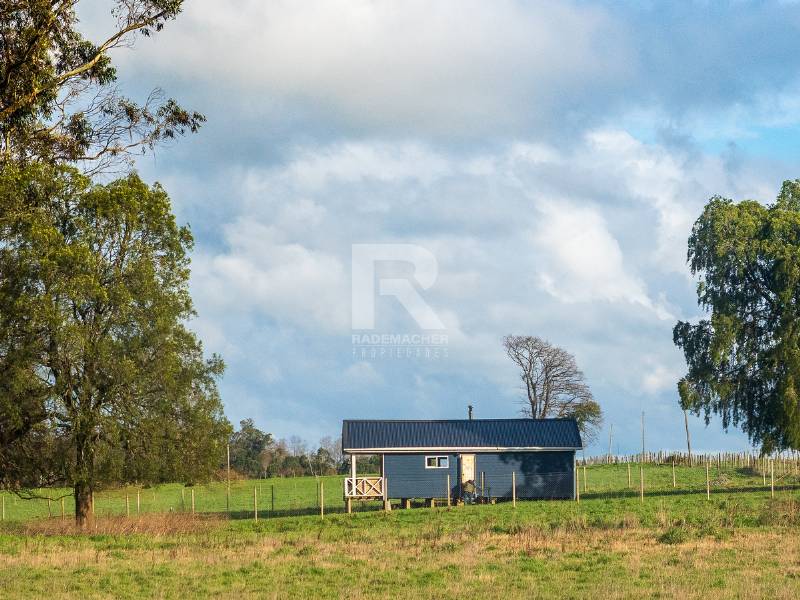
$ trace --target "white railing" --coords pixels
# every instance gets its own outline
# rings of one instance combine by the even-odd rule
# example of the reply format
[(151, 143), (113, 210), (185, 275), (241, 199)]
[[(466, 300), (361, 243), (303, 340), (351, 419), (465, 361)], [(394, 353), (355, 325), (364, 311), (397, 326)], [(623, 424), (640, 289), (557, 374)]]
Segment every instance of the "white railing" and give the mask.
[(345, 498), (382, 498), (384, 495), (384, 481), (383, 477), (357, 477), (355, 478), (345, 478), (344, 483), (344, 492)]

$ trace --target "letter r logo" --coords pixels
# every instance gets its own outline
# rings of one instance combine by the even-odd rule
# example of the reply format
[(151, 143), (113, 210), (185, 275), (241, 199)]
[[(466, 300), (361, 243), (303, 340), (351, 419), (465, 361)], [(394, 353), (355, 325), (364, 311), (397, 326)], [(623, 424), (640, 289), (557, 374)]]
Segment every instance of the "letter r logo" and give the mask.
[[(413, 279), (422, 290), (429, 289), (435, 282), (438, 271), (438, 264), (434, 255), (428, 249), (412, 244), (386, 243), (375, 244), (352, 244), (352, 329), (375, 329), (375, 308), (376, 288), (375, 284), (376, 262), (393, 262), (410, 263), (414, 268)], [(422, 330), (440, 330), (446, 328), (436, 314), (422, 297), (408, 278), (379, 278), (377, 288), (377, 294), (383, 296), (394, 296), (417, 323)]]

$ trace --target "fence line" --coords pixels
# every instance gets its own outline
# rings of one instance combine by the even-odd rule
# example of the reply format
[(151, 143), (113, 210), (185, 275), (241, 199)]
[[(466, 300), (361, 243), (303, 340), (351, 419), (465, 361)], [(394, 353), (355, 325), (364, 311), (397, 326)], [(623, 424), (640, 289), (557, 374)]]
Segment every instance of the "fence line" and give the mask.
[[(458, 503), (484, 503), (506, 500), (512, 503), (529, 498), (543, 489), (547, 498), (573, 497), (580, 501), (602, 498), (629, 498), (645, 502), (648, 496), (666, 496), (678, 494), (695, 494), (710, 500), (718, 493), (760, 492), (768, 499), (788, 490), (800, 490), (800, 457), (797, 453), (769, 456), (747, 453), (692, 454), (691, 461), (686, 453), (670, 452), (654, 452), (646, 454), (577, 458), (574, 473), (540, 473), (524, 476), (511, 470), (500, 474), (478, 471), (466, 497), (458, 478), (448, 481), (450, 474), (442, 474), (441, 485), (436, 484), (436, 503), (443, 505)], [(232, 519), (257, 519), (318, 514), (323, 518), (329, 513), (340, 513), (345, 511), (342, 485), (344, 477), (330, 476), (321, 478), (278, 478), (266, 480), (242, 480), (190, 486), (167, 484), (150, 488), (130, 486), (114, 490), (97, 490), (93, 496), (92, 513), (99, 517), (122, 517), (135, 518), (144, 514), (165, 513), (180, 513), (199, 518), (215, 515), (227, 516)], [(17, 521), (33, 518), (66, 518), (74, 515), (74, 499), (69, 490), (41, 490), (42, 498), (24, 501), (9, 493), (0, 491), (0, 520)], [(395, 506), (412, 505), (412, 500), (426, 498), (430, 478), (420, 478), (408, 502), (397, 496), (390, 482), (388, 492)], [(386, 507), (383, 497), (370, 501), (357, 501), (352, 504), (356, 512), (379, 510)], [(632, 470), (635, 466), (639, 470), (637, 483)], [(135, 513), (131, 505), (133, 493), (136, 497)]]

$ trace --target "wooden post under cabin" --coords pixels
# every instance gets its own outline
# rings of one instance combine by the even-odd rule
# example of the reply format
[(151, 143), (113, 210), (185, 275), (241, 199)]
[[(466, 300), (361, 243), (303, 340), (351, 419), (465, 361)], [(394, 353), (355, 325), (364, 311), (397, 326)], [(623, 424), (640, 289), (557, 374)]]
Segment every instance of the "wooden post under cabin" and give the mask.
[[(389, 512), (391, 511), (391, 504), (388, 495), (388, 478), (383, 475), (383, 481), (384, 503), (384, 511)], [(382, 475), (384, 474), (384, 470), (382, 468)]]
[[(351, 490), (355, 491), (356, 487), (357, 467), (355, 454), (350, 454), (350, 477), (352, 482), (351, 485)], [(346, 495), (345, 504), (347, 514), (352, 514), (352, 498)], [(345, 493), (347, 484), (345, 482)]]
[(411, 507), (411, 499), (407, 498), (403, 499), (402, 500), (402, 504), (404, 509), (410, 509)]

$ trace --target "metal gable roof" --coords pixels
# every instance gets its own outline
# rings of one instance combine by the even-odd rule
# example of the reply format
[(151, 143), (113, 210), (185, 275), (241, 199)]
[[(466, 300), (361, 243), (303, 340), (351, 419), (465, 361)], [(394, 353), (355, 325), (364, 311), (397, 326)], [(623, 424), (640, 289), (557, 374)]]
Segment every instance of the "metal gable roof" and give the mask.
[(438, 449), (580, 449), (582, 444), (576, 421), (572, 419), (478, 419), (470, 420), (343, 420), (342, 445), (344, 451), (388, 450), (392, 451)]

